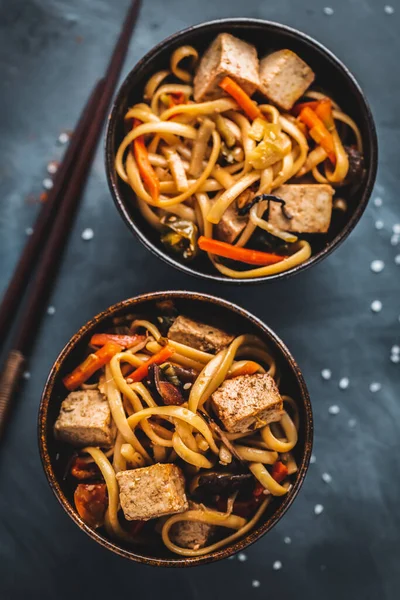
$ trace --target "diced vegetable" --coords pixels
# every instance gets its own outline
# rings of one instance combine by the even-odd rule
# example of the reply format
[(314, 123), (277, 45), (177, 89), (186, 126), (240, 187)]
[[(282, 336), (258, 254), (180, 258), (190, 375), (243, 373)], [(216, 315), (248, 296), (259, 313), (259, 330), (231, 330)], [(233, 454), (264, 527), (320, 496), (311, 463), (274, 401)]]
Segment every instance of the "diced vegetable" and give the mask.
[[(154, 201), (158, 200), (160, 192), (160, 182), (153, 168), (150, 163), (147, 149), (144, 142), (144, 136), (138, 136), (133, 142), (133, 149), (135, 158), (139, 171), (139, 172), (148, 191)], [(142, 123), (138, 119), (134, 119), (134, 127), (136, 127)]]
[(272, 471), (272, 475), (273, 479), (279, 483), (288, 475), (288, 468), (282, 462), (278, 461), (273, 465)]
[(294, 106), (292, 110), (292, 112), (296, 117), (300, 114), (303, 109), (307, 107), (315, 111), (320, 102), (321, 101), (317, 100), (319, 101), (312, 101), (299, 103)]
[(275, 264), (285, 259), (286, 257), (277, 255), (239, 247), (223, 242), (202, 236), (198, 239), (198, 244), (201, 250), (220, 256), (248, 264), (259, 265), (261, 266)]
[(162, 348), (159, 352), (155, 354), (139, 367), (131, 373), (128, 377), (133, 382), (137, 382), (141, 381), (148, 376), (148, 373), (150, 365), (155, 364), (159, 365), (165, 362), (175, 353), (175, 349), (172, 346), (168, 345)]
[(260, 110), (253, 100), (248, 95), (234, 80), (229, 77), (225, 77), (218, 85), (227, 93), (232, 96), (250, 119), (253, 120), (257, 118), (262, 118), (262, 114)]
[(95, 463), (89, 463), (82, 458), (77, 456), (73, 461), (70, 472), (73, 477), (80, 480), (84, 480), (91, 479), (99, 475), (99, 470)]
[(76, 489), (74, 495), (74, 501), (77, 512), (83, 520), (89, 527), (98, 528), (104, 524), (104, 518), (108, 503), (106, 484), (79, 484)]
[(124, 348), (128, 348), (133, 346), (145, 340), (147, 336), (141, 335), (130, 335), (108, 334), (102, 333), (104, 334), (94, 334), (90, 341), (90, 345), (95, 346), (103, 346), (109, 342), (114, 342), (118, 344)]
[(333, 137), (317, 114), (309, 107), (305, 107), (300, 114), (299, 119), (306, 124), (309, 129), (310, 136), (314, 139), (315, 142), (323, 147), (332, 163), (335, 164), (336, 160), (335, 149)]
[(193, 222), (185, 219), (179, 218), (174, 215), (168, 215), (170, 216), (165, 216), (160, 219), (161, 223), (165, 226), (165, 230), (161, 235), (161, 241), (167, 248), (180, 255), (186, 260), (191, 260), (197, 255), (197, 246), (198, 228)]
[[(269, 123), (263, 118), (257, 117), (253, 122), (251, 127), (249, 131), (249, 137), (256, 141), (261, 141), (267, 133), (267, 127), (274, 124)], [(279, 129), (279, 125), (275, 125), (276, 128)], [(279, 130), (278, 133), (279, 135)]]
[(255, 169), (264, 169), (274, 164), (283, 158), (286, 153), (290, 150), (290, 144), (288, 144), (286, 137), (281, 135), (281, 127), (277, 124), (269, 123), (260, 119), (256, 119), (253, 124), (258, 124), (253, 132), (253, 139), (259, 139), (263, 140), (249, 153), (249, 163), (253, 165)]
[(108, 363), (114, 355), (122, 351), (123, 347), (119, 344), (109, 341), (102, 348), (91, 354), (71, 373), (62, 380), (67, 390), (72, 391), (76, 389), (86, 381), (99, 369)]

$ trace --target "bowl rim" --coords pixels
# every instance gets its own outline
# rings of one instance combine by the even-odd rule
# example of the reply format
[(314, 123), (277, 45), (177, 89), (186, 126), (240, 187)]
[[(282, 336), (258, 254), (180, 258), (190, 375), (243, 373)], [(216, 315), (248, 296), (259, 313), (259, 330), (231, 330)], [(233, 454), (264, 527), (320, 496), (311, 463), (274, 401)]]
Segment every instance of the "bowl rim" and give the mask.
[[(104, 547), (121, 556), (143, 564), (166, 567), (188, 567), (217, 561), (237, 553), (256, 541), (269, 531), (281, 518), (293, 503), (304, 481), (309, 465), (313, 442), (313, 415), (309, 393), (300, 369), (288, 348), (274, 331), (250, 312), (227, 300), (207, 294), (178, 290), (169, 290), (142, 294), (114, 304), (91, 319), (74, 334), (61, 351), (55, 361), (46, 380), (39, 407), (38, 418), (38, 442), (41, 461), (49, 485), (58, 501), (74, 522), (88, 535)], [(69, 503), (54, 473), (50, 459), (47, 442), (47, 425), (48, 409), (52, 398), (54, 385), (65, 359), (87, 333), (104, 319), (124, 309), (149, 301), (160, 300), (165, 298), (201, 301), (207, 304), (216, 304), (229, 312), (238, 315), (251, 323), (274, 345), (278, 347), (296, 378), (305, 412), (304, 455), (295, 481), (290, 491), (268, 520), (245, 536), (227, 547), (201, 557), (152, 558), (122, 547), (112, 541), (105, 538), (87, 526)]]
[[(148, 250), (168, 264), (187, 274), (206, 280), (238, 285), (265, 283), (286, 278), (301, 272), (317, 264), (332, 253), (349, 235), (360, 219), (367, 205), (372, 192), (376, 177), (378, 160), (378, 145), (376, 129), (371, 109), (361, 86), (346, 65), (329, 49), (309, 35), (289, 26), (272, 21), (260, 19), (259, 18), (224, 18), (203, 22), (183, 29), (165, 38), (148, 51), (134, 66), (123, 81), (115, 98), (108, 119), (104, 145), (106, 174), (109, 188), (114, 202), (125, 223)], [(202, 273), (187, 264), (182, 263), (161, 249), (149, 239), (130, 216), (125, 206), (124, 194), (120, 194), (117, 183), (118, 179), (114, 166), (114, 151), (112, 145), (113, 132), (118, 120), (118, 107), (136, 78), (138, 72), (157, 57), (160, 53), (182, 37), (207, 29), (216, 29), (224, 25), (228, 27), (245, 26), (252, 28), (265, 27), (286, 33), (289, 37), (299, 38), (319, 52), (347, 78), (361, 107), (365, 117), (367, 145), (370, 151), (370, 163), (360, 201), (353, 214), (347, 223), (328, 245), (304, 262), (286, 271), (265, 277), (254, 277), (246, 279), (232, 279), (216, 273)]]

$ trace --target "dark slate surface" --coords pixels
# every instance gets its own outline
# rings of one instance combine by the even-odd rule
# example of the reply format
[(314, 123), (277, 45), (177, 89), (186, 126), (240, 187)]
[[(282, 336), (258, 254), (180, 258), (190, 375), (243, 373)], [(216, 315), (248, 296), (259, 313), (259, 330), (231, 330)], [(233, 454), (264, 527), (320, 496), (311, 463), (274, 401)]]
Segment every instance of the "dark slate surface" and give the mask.
[[(299, 277), (278, 284), (238, 289), (233, 286), (210, 285), (184, 276), (155, 259), (131, 236), (114, 208), (105, 182), (103, 150), (99, 148), (81, 209), (50, 303), (56, 308), (55, 316), (45, 316), (30, 368), (31, 377), (25, 384), (0, 457), (0, 599), (134, 598), (238, 598), (398, 599), (400, 457), (398, 442), (400, 364), (390, 361), (391, 347), (400, 341), (400, 267), (394, 263), (400, 247), (391, 244), (392, 226), (400, 221), (398, 198), (399, 131), (398, 118), (399, 79), (398, 72), (400, 5), (391, 0), (395, 12), (384, 8), (384, 0), (331, 0), (332, 16), (324, 13), (325, 0), (265, 2), (233, 0), (207, 3), (194, 0), (146, 0), (125, 67), (125, 73), (153, 45), (172, 32), (202, 20), (226, 16), (262, 17), (292, 25), (316, 37), (345, 61), (364, 87), (376, 118), (381, 147), (378, 182), (370, 205), (352, 236), (333, 256)], [(49, 368), (64, 343), (88, 318), (115, 302), (144, 291), (178, 288), (211, 292), (239, 303), (266, 321), (287, 343), (304, 371), (315, 409), (315, 461), (298, 500), (280, 524), (265, 538), (246, 552), (247, 561), (233, 560), (188, 571), (152, 570), (115, 557), (86, 537), (65, 515), (47, 486), (39, 461), (36, 439), (36, 417), (40, 394)], [(62, 128), (72, 128), (94, 80), (102, 74), (129, 1), (125, 0), (0, 0), (1, 131), (0, 286), (5, 287), (25, 240), (25, 229), (32, 225), (38, 208), (26, 198), (40, 192), (47, 162), (61, 153), (55, 142)], [(380, 274), (371, 273), (370, 264), (373, 259), (385, 260), (385, 268)], [(84, 243), (80, 234), (86, 226), (94, 229), (95, 239)], [(369, 307), (376, 298), (382, 301), (382, 312), (374, 314)], [(332, 379), (324, 382), (319, 372), (324, 368), (332, 369)], [(368, 388), (373, 381), (382, 384), (381, 390), (372, 394)], [(338, 381), (349, 376), (350, 386), (340, 391)], [(313, 514), (316, 503), (325, 507), (320, 517)], [(337, 404), (341, 411), (334, 417), (327, 409)], [(332, 475), (332, 483), (322, 481), (323, 472)], [(282, 561), (282, 570), (272, 570), (274, 561)], [(374, 225), (378, 219), (385, 225), (378, 231)], [(382, 207), (376, 207), (373, 199), (382, 198)], [(284, 544), (284, 536), (291, 536), (291, 545)]]

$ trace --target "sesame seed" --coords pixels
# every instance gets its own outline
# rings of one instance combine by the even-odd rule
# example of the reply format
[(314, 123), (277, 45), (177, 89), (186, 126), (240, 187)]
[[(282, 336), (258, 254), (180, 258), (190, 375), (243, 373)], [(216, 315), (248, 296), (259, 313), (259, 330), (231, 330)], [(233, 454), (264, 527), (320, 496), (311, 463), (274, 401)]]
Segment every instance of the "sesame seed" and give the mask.
[(325, 483), (331, 483), (332, 481), (332, 477), (329, 473), (325, 472), (321, 475), (322, 479)]
[(332, 16), (334, 14), (334, 10), (330, 7), (324, 7), (323, 12), (328, 16)]
[(48, 178), (45, 178), (42, 183), (44, 189), (48, 190), (52, 189), (53, 185), (54, 185), (52, 179)]
[(23, 374), (23, 377), (25, 380), (29, 380), (31, 376), (31, 373), (29, 371), (25, 371)]
[(354, 428), (355, 427), (357, 423), (356, 419), (353, 418), (349, 419), (348, 424), (348, 425), (350, 428)]
[(375, 227), (378, 231), (379, 230), (383, 229), (384, 225), (384, 224), (382, 220), (377, 220), (375, 223)]
[(319, 515), (323, 512), (324, 508), (322, 504), (316, 504), (314, 508), (314, 511), (315, 515)]
[(157, 319), (159, 323), (163, 323), (164, 321), (163, 317), (159, 316), (158, 315)]
[(284, 539), (284, 543), (289, 545), (289, 543), (290, 545), (292, 541), (290, 537), (289, 536), (285, 536)]
[(93, 229), (89, 228), (87, 228), (83, 230), (81, 234), (81, 238), (85, 241), (89, 241), (94, 238), (94, 233)]
[(383, 201), (381, 197), (376, 197), (374, 200), (374, 205), (377, 207), (381, 207), (383, 203)]
[(253, 580), (252, 583), (252, 587), (255, 588), (259, 588), (260, 586), (260, 581), (258, 580)]
[(34, 231), (32, 227), (27, 227), (25, 230), (25, 234), (28, 236), (31, 236), (32, 235)]
[(394, 224), (392, 228), (393, 233), (397, 235), (400, 235), (400, 223), (396, 223), (398, 224)]
[(310, 463), (312, 464), (316, 463), (316, 457), (313, 453), (310, 458)]
[(379, 300), (374, 300), (371, 304), (370, 309), (371, 307), (372, 312), (377, 313), (381, 311), (382, 309), (382, 302)]
[(328, 410), (329, 414), (333, 415), (337, 415), (340, 411), (340, 409), (338, 405), (331, 405)]
[(389, 5), (386, 5), (384, 8), (384, 12), (389, 15), (393, 14), (395, 11), (393, 7)]
[(348, 388), (350, 383), (349, 378), (345, 377), (344, 377), (340, 379), (339, 384), (339, 388), (342, 390), (344, 390)]
[(372, 261), (370, 266), (371, 270), (375, 273), (379, 273), (383, 270), (385, 266), (383, 261), (381, 260), (376, 260)]
[(50, 315), (54, 315), (56, 311), (55, 307), (53, 306), (49, 306), (47, 309), (47, 314)]
[(382, 387), (382, 385), (378, 382), (373, 382), (369, 385), (369, 389), (371, 393), (375, 393), (380, 391)]
[(127, 379), (126, 377), (126, 382), (129, 384), (133, 383), (133, 379), (129, 377)]
[(400, 354), (400, 346), (396, 344), (397, 345), (393, 345), (391, 349), (391, 353), (394, 354)]
[(330, 380), (332, 375), (332, 373), (330, 369), (329, 369), (326, 368), (321, 371), (321, 377), (325, 380)]
[(58, 165), (57, 161), (50, 161), (47, 166), (47, 172), (50, 174), (54, 174), (57, 172), (58, 168), (59, 165)]
[(67, 132), (61, 132), (58, 138), (58, 142), (61, 144), (66, 144), (69, 140), (69, 136)]
[(393, 234), (391, 237), (390, 241), (392, 246), (394, 246), (398, 245), (400, 240), (400, 236), (397, 234)]
[(400, 355), (396, 354), (392, 354), (390, 358), (391, 362), (395, 364), (398, 364), (400, 361)]
[(399, 266), (400, 264), (400, 254), (399, 254), (395, 256), (394, 260), (395, 264)]
[(247, 559), (247, 555), (243, 553), (239, 553), (238, 556), (238, 560), (241, 562), (245, 562)]
[(275, 571), (282, 569), (282, 565), (283, 566), (281, 561), (278, 560), (274, 562), (272, 566), (273, 570), (277, 570)]
[(55, 456), (56, 461), (58, 461), (60, 457), (60, 454), (58, 453), (56, 453), (56, 458)]
[(193, 383), (188, 382), (183, 385), (183, 389), (187, 390), (191, 388), (192, 384)]

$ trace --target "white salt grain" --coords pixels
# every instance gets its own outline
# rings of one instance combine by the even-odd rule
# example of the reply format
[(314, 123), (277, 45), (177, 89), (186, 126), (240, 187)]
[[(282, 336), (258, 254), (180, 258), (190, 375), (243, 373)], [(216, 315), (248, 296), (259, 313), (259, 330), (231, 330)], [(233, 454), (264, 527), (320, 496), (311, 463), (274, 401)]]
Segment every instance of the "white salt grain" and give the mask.
[(396, 224), (394, 224), (392, 228), (393, 233), (397, 235), (400, 235), (400, 224), (398, 223)]
[(332, 375), (332, 374), (330, 369), (324, 369), (321, 371), (321, 375), (324, 380), (330, 380)]
[(292, 541), (290, 537), (289, 536), (285, 536), (287, 537), (284, 537), (284, 543), (289, 545), (289, 543), (290, 545)]
[(47, 166), (47, 170), (49, 174), (54, 174), (57, 172), (58, 168), (58, 163), (55, 161), (50, 161)]
[(372, 312), (378, 313), (379, 312), (382, 310), (382, 302), (379, 300), (374, 300), (371, 304), (370, 309), (371, 307)]
[(273, 570), (278, 570), (282, 569), (282, 565), (283, 566), (281, 561), (278, 560), (274, 562), (272, 566)]
[(317, 504), (316, 506), (315, 504), (314, 511), (315, 515), (319, 515), (323, 512), (324, 508), (322, 504)]
[(381, 383), (377, 382), (372, 382), (369, 387), (369, 389), (371, 393), (375, 393), (380, 391), (382, 387)]
[(391, 353), (394, 354), (400, 354), (400, 346), (398, 345), (393, 345), (391, 349)]
[(389, 15), (393, 14), (395, 11), (393, 7), (389, 5), (386, 5), (384, 8), (384, 12)]
[(69, 141), (69, 137), (68, 133), (64, 132), (63, 132), (59, 135), (58, 140), (60, 144), (65, 144)]
[(91, 228), (87, 228), (82, 231), (81, 238), (86, 241), (90, 241), (94, 236), (94, 232)]
[(252, 587), (255, 588), (259, 588), (260, 586), (260, 581), (258, 580), (253, 580), (252, 583)]
[(29, 380), (31, 376), (31, 373), (29, 371), (25, 371), (23, 374), (23, 377), (25, 380)]
[(398, 364), (400, 361), (400, 355), (396, 354), (392, 354), (390, 358), (391, 362), (395, 364)]
[(378, 231), (379, 230), (383, 229), (384, 225), (384, 224), (382, 220), (377, 220), (375, 223), (375, 227)]
[(394, 260), (395, 264), (399, 266), (400, 264), (400, 254), (399, 254), (395, 256)]
[(345, 377), (344, 377), (340, 379), (339, 384), (339, 388), (342, 390), (344, 390), (348, 388), (349, 386), (349, 378)]
[(53, 185), (54, 185), (52, 179), (48, 178), (45, 178), (42, 183), (44, 189), (48, 190), (52, 189)]
[(400, 236), (397, 234), (393, 234), (390, 241), (392, 246), (394, 246), (398, 245), (400, 240)]
[(385, 265), (383, 261), (381, 260), (376, 260), (372, 261), (370, 266), (371, 270), (375, 273), (379, 273), (384, 270)]
[(56, 311), (55, 307), (53, 306), (49, 306), (47, 309), (47, 314), (50, 315), (54, 315)]
[(334, 10), (330, 7), (324, 7), (323, 12), (328, 16), (332, 16), (334, 14)]
[(331, 483), (332, 479), (331, 475), (329, 473), (325, 472), (321, 475), (322, 479), (325, 483)]
[(187, 390), (191, 388), (192, 384), (193, 383), (188, 382), (183, 385), (183, 389)]
[(238, 558), (239, 561), (241, 562), (245, 562), (247, 559), (247, 555), (243, 553), (239, 553)]
[(339, 414), (340, 410), (339, 406), (337, 405), (331, 405), (328, 410), (329, 414), (334, 415), (335, 415)]
[(380, 197), (376, 197), (374, 200), (374, 205), (377, 207), (381, 207), (383, 203), (382, 198)]
[(316, 463), (316, 457), (313, 453), (310, 458), (310, 463), (312, 464)]
[(29, 227), (25, 229), (25, 233), (27, 236), (31, 236), (32, 235), (34, 230), (33, 229), (32, 227)]

